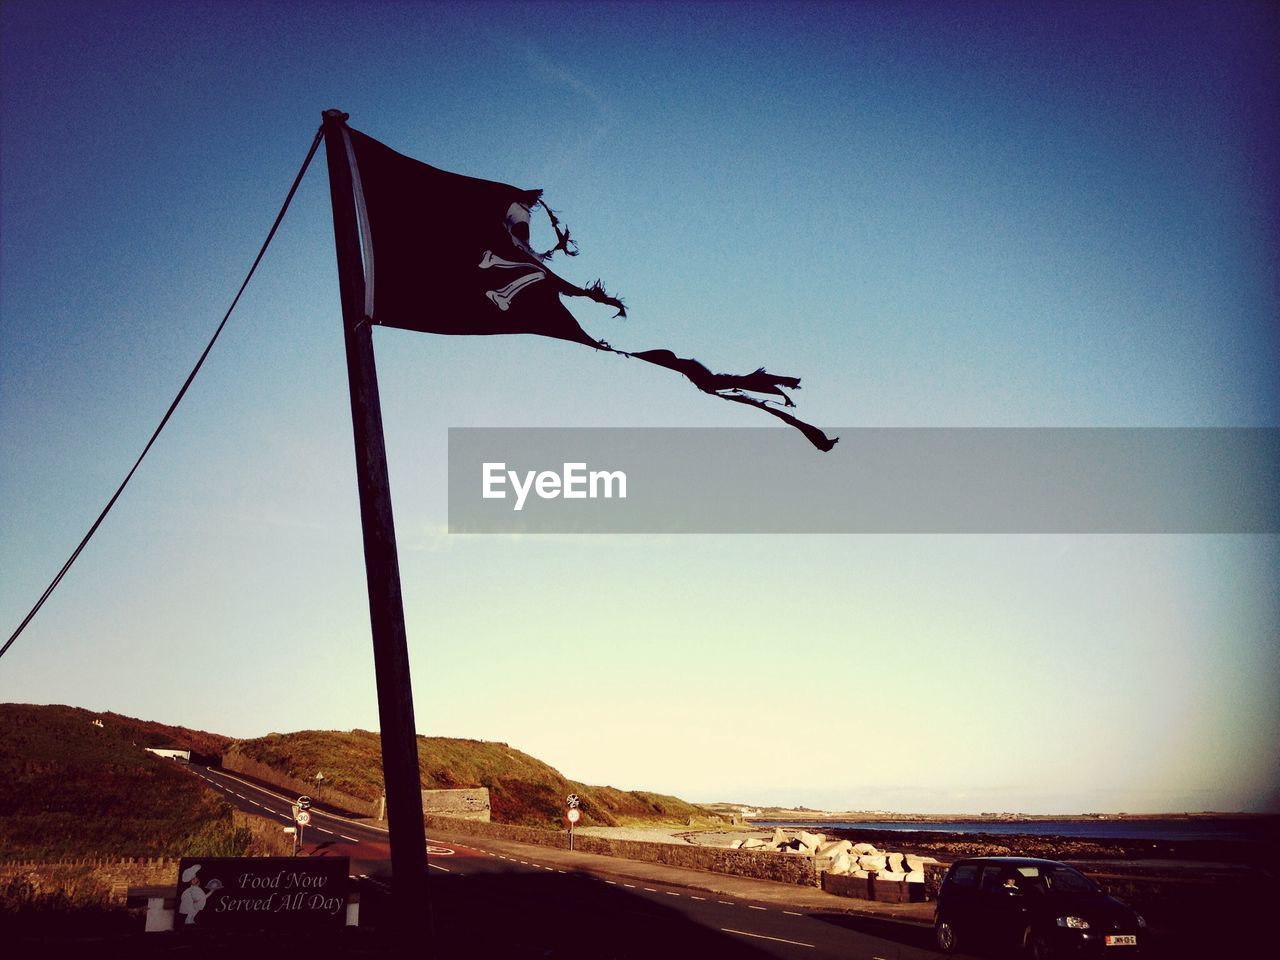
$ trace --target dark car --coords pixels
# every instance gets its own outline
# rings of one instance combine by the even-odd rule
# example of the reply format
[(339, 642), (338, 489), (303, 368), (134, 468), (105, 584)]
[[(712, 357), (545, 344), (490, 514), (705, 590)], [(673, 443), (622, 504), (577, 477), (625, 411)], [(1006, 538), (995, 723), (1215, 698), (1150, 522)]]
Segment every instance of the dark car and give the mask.
[(1131, 957), (1139, 954), (1145, 935), (1145, 920), (1132, 909), (1104, 893), (1093, 881), (1066, 864), (1043, 859), (1012, 857), (990, 857), (959, 860), (950, 867), (939, 889), (935, 918), (936, 944), (945, 954), (978, 946), (1023, 950), (1035, 960), (1080, 956)]

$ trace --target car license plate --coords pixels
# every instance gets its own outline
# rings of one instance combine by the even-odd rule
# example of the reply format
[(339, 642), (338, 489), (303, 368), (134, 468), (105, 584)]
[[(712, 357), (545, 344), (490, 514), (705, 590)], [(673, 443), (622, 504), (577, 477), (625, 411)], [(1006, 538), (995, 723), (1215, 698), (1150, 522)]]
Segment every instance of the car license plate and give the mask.
[(1136, 935), (1106, 935), (1104, 941), (1106, 946), (1137, 946), (1137, 939)]

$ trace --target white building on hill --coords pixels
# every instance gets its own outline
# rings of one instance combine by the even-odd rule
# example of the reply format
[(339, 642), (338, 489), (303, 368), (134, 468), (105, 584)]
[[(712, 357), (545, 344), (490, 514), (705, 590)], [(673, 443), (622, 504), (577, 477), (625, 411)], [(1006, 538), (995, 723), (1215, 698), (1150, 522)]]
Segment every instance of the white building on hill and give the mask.
[(145, 748), (147, 751), (162, 757), (173, 759), (185, 763), (189, 763), (190, 759), (190, 750), (185, 750), (162, 748)]

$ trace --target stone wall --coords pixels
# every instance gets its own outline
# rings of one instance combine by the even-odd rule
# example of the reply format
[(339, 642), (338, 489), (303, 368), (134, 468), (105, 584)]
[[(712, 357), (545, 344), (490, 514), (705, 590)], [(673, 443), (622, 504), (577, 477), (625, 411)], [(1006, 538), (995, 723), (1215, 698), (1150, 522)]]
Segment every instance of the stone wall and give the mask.
[(111, 888), (111, 900), (124, 903), (129, 887), (170, 885), (177, 886), (179, 860), (171, 858), (83, 858), (46, 862), (26, 860), (0, 863), (0, 881), (6, 881), (14, 877), (36, 875), (44, 882), (56, 885), (66, 877), (89, 872), (97, 880)]
[[(574, 835), (574, 847), (577, 851), (751, 878), (799, 885), (818, 886), (820, 876), (828, 863), (827, 858), (771, 852), (757, 852), (688, 844), (642, 842), (591, 836)], [(475, 837), (509, 840), (564, 849), (568, 848), (568, 831), (494, 823), (486, 823), (427, 815), (425, 822), (429, 831)]]
[[(263, 763), (245, 756), (232, 748), (222, 758), (222, 769), (265, 783), (293, 796), (308, 795), (319, 805), (345, 813), (381, 820), (386, 820), (384, 800), (368, 801), (329, 787), (287, 776)], [(422, 790), (423, 811), (428, 814), (488, 822), (490, 818), (490, 796), (487, 787), (474, 788)]]
[(349, 795), (329, 787), (287, 776), (267, 765), (243, 755), (233, 747), (224, 754), (221, 764), (224, 769), (234, 773), (238, 773), (277, 788), (293, 797), (308, 795), (319, 804), (332, 809), (364, 817), (377, 817), (376, 803)]
[(431, 789), (422, 791), (423, 812), (428, 816), (437, 816), (487, 822), (491, 820), (490, 797), (488, 788), (474, 788), (446, 789)]
[(885, 880), (872, 876), (860, 877), (822, 873), (821, 886), (824, 891), (839, 896), (889, 903), (921, 902), (926, 899), (926, 883), (909, 883), (898, 880)]
[(936, 899), (943, 880), (951, 863), (934, 862), (925, 866), (926, 899), (931, 901)]

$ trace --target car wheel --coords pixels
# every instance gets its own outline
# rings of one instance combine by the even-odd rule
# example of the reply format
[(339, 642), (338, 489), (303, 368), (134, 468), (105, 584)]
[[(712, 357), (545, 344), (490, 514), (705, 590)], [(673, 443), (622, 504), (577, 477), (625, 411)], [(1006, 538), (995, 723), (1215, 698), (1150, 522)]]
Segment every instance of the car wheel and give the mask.
[(958, 948), (958, 939), (954, 927), (949, 921), (939, 920), (935, 926), (935, 940), (939, 950), (945, 954), (953, 954)]
[(1052, 954), (1049, 941), (1043, 933), (1029, 929), (1024, 938), (1027, 956), (1032, 960), (1051, 960)]

